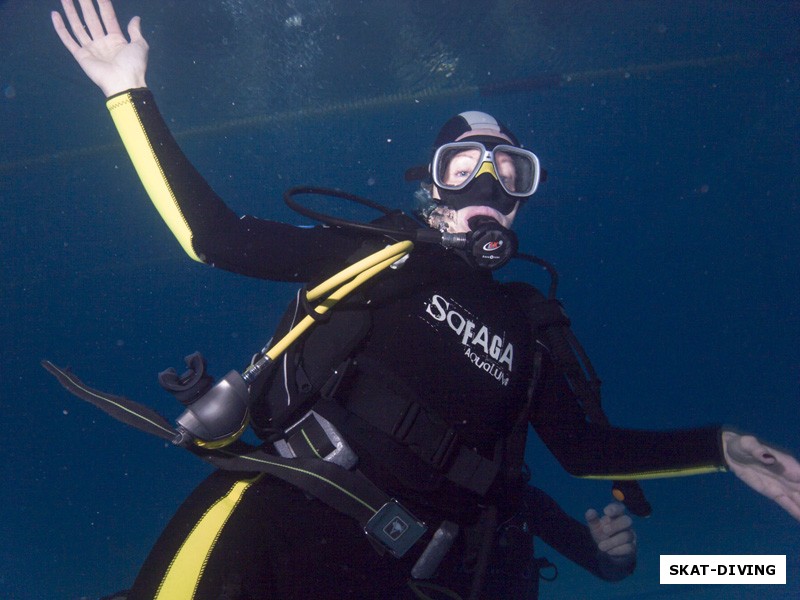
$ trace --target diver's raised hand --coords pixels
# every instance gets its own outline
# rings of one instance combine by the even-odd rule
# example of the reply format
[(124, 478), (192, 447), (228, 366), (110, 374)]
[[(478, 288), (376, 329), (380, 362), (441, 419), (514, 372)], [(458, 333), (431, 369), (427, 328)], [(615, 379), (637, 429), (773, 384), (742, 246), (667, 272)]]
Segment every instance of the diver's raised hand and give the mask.
[(97, 0), (99, 15), (92, 0), (79, 0), (83, 21), (79, 15), (72, 0), (62, 0), (62, 6), (71, 30), (69, 31), (60, 13), (53, 11), (51, 17), (56, 32), (64, 45), (90, 79), (99, 86), (107, 97), (126, 90), (146, 86), (145, 75), (147, 63), (148, 45), (141, 33), (140, 17), (133, 17), (128, 26), (129, 42), (125, 37), (120, 28), (111, 0)]
[(728, 430), (723, 430), (722, 437), (724, 455), (729, 469), (750, 487), (776, 502), (800, 522), (800, 463), (791, 455), (766, 445), (751, 435), (744, 435)]

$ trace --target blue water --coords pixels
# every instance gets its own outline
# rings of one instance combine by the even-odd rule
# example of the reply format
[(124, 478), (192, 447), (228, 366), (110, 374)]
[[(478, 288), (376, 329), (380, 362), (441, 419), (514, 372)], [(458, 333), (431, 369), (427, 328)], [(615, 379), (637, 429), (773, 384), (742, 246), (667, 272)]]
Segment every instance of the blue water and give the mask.
[[(516, 221), (522, 247), (555, 262), (562, 276), (560, 294), (603, 379), (607, 412), (617, 425), (661, 429), (721, 422), (735, 424), (800, 455), (800, 276), (800, 142), (798, 42), (800, 3), (787, 1), (426, 2), (419, 0), (348, 2), (297, 0), (293, 2), (118, 0), (121, 21), (140, 13), (152, 55), (147, 79), (188, 156), (236, 211), (301, 222), (280, 203), (280, 191), (295, 182), (337, 186), (406, 208), (414, 189), (401, 181), (404, 168), (421, 162), (438, 125), (461, 109), (483, 109), (506, 121), (541, 159), (550, 177)], [(120, 425), (66, 394), (38, 365), (41, 358), (72, 366), (92, 384), (148, 402), (171, 417), (179, 412), (157, 385), (154, 374), (200, 348), (217, 374), (240, 366), (264, 343), (293, 288), (237, 277), (189, 262), (153, 210), (116, 138), (100, 93), (87, 82), (51, 30), (48, 13), (59, 2), (0, 1), (0, 270), (3, 446), (0, 535), (0, 599), (91, 599), (127, 586), (169, 516), (209, 469), (186, 454)], [(800, 590), (800, 524), (727, 474), (646, 483), (655, 514), (638, 523), (640, 561), (635, 575), (613, 586), (596, 580), (540, 544), (538, 550), (559, 565), (560, 578), (542, 585), (542, 598), (791, 598)], [(788, 586), (659, 586), (659, 554), (786, 554)], [(535, 438), (528, 451), (537, 482), (577, 516), (610, 500), (607, 484), (570, 479)], [(481, 96), (478, 90), (520, 78), (540, 78), (520, 90)], [(501, 276), (545, 282), (537, 270), (512, 265)]]

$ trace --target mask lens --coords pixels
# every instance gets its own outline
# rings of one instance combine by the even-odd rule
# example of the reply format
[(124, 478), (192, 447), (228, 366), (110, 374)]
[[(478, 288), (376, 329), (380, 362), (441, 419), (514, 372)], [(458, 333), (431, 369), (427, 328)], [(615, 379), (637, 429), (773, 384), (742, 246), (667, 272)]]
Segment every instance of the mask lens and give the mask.
[(473, 143), (456, 143), (444, 145), (437, 150), (432, 166), (434, 183), (441, 188), (451, 190), (460, 190), (473, 180), (481, 166), (485, 151), (481, 144)]
[(539, 165), (537, 157), (529, 151), (514, 147), (501, 145), (494, 148), (493, 153), (493, 163), (498, 179), (506, 192), (514, 197), (526, 197), (532, 195), (538, 186), (539, 178)]

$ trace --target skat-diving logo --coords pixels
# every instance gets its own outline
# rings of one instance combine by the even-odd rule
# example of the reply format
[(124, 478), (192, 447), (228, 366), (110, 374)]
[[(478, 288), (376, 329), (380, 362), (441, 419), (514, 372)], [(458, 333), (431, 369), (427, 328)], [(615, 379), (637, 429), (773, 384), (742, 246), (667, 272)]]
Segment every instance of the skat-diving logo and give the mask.
[(489, 374), (504, 386), (508, 386), (510, 374), (513, 369), (513, 345), (506, 341), (504, 337), (493, 333), (484, 325), (477, 324), (475, 320), (464, 315), (466, 311), (452, 300), (448, 300), (438, 294), (434, 294), (426, 305), (426, 314), (433, 318), (436, 322), (445, 324), (457, 335), (464, 346), (464, 354), (474, 365)]

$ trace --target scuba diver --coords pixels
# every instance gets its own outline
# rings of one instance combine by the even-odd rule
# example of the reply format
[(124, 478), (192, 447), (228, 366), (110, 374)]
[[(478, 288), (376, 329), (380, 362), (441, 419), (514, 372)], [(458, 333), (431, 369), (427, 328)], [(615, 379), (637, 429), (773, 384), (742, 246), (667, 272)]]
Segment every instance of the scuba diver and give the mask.
[[(161, 383), (187, 405), (176, 429), (127, 399), (89, 389), (68, 371), (44, 363), (66, 388), (124, 420), (172, 441), (220, 468), (194, 491), (171, 520), (142, 567), (128, 598), (181, 598), (340, 597), (424, 598), (533, 597), (523, 574), (533, 557), (527, 539), (537, 531), (526, 519), (546, 512), (547, 500), (526, 482), (523, 453), (529, 424), (568, 472), (576, 476), (622, 480), (729, 471), (800, 519), (800, 464), (791, 456), (748, 435), (717, 426), (665, 432), (625, 430), (590, 418), (546, 328), (534, 311), (545, 306), (528, 285), (500, 285), (491, 273), (518, 252), (511, 228), (516, 215), (542, 179), (539, 160), (503, 125), (485, 113), (470, 110), (453, 117), (439, 131), (428, 168), (411, 170), (407, 177), (421, 179), (424, 223), (394, 211), (361, 228), (344, 223), (305, 228), (233, 213), (184, 156), (168, 129), (145, 82), (148, 48), (137, 16), (130, 23), (126, 40), (109, 0), (80, 0), (83, 23), (71, 0), (61, 0), (71, 33), (58, 12), (51, 13), (55, 30), (78, 64), (107, 97), (107, 106), (148, 195), (186, 253), (195, 261), (252, 277), (304, 283), (273, 337), (242, 374), (233, 371), (216, 383), (206, 372), (202, 356), (188, 356), (186, 373), (162, 372)], [(573, 540), (577, 554), (594, 556), (594, 571), (611, 580), (631, 572), (637, 547), (627, 517), (612, 503), (600, 521), (594, 512)], [(363, 282), (348, 270), (371, 258), (368, 283), (343, 297), (328, 295), (328, 284), (346, 264), (341, 280)], [(519, 564), (510, 578), (504, 571), (502, 540), (518, 529), (526, 534), (524, 542), (506, 546)], [(265, 443), (256, 450), (244, 447), (238, 437), (248, 425)]]

